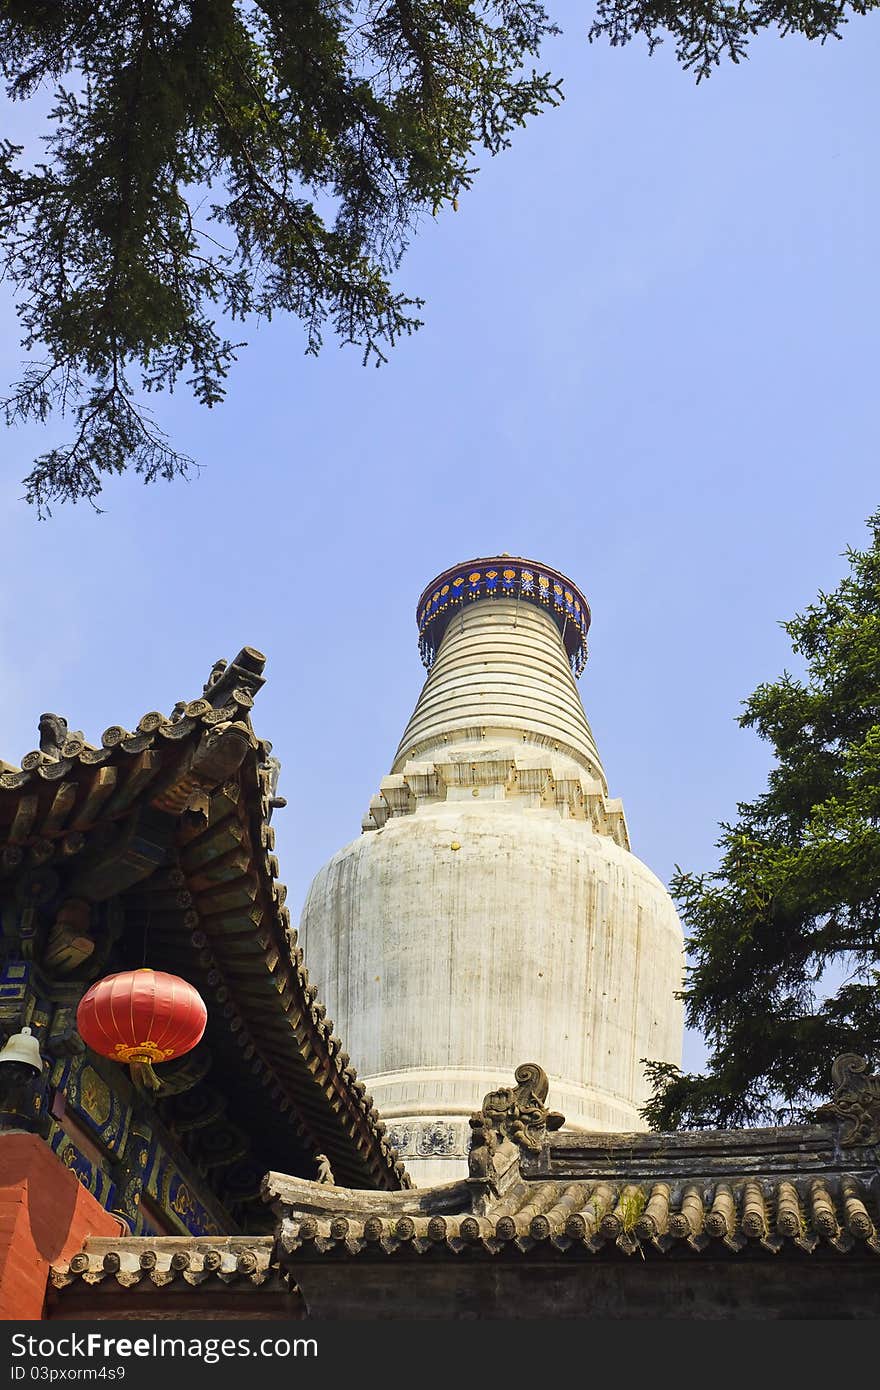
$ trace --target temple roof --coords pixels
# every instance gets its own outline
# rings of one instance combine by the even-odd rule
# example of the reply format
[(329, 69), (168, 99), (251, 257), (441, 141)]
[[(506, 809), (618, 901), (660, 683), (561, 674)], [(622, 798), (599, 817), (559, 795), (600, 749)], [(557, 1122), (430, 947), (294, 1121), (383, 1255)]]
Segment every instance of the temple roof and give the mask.
[[(166, 1066), (196, 1069), (181, 1093), (164, 1102), (177, 1130), (199, 1132), (200, 1158), (210, 1162), (207, 1141), (243, 1148), (237, 1167), (243, 1199), (259, 1202), (259, 1181), (273, 1152), (313, 1167), (315, 1155), (324, 1153), (338, 1179), (359, 1186), (395, 1188), (409, 1181), (308, 974), (290, 919), (274, 849), (273, 811), (285, 803), (275, 795), (279, 766), (269, 743), (256, 737), (249, 718), (266, 658), (246, 647), (231, 664), (217, 663), (201, 697), (177, 705), (170, 716), (151, 710), (130, 730), (117, 724), (104, 732), (99, 748), (90, 745), (55, 715), (42, 716), (40, 748), (0, 774), (0, 870), (32, 904), (51, 916), (64, 901), (121, 902), (123, 923), (107, 923), (86, 946), (92, 953), (79, 963), (50, 962), (42, 935), (25, 946), (41, 979), (73, 997), (101, 973), (144, 963), (184, 976), (201, 991), (210, 1015), (205, 1039), (190, 1060)], [(40, 1039), (66, 1051), (73, 1045), (65, 1039)]]
[(383, 1258), (405, 1250), (420, 1255), (443, 1251), (503, 1257), (540, 1253), (553, 1259), (614, 1253), (723, 1255), (745, 1252), (812, 1254), (820, 1249), (840, 1255), (880, 1255), (880, 1085), (861, 1058), (843, 1057), (834, 1065), (835, 1096), (823, 1112), (831, 1124), (731, 1131), (591, 1135), (558, 1132), (565, 1118), (546, 1109), (547, 1077), (541, 1068), (527, 1063), (516, 1070), (517, 1085), (491, 1092), (471, 1120), (473, 1135), (468, 1179), (411, 1193), (385, 1194), (323, 1192), (315, 1185), (270, 1172), (264, 1191), (281, 1217), (280, 1240), (291, 1269), (318, 1258)]
[(637, 1168), (620, 1163), (616, 1172), (577, 1179), (518, 1175), (502, 1195), (463, 1183), (423, 1190), (419, 1209), (386, 1200), (366, 1208), (355, 1192), (334, 1192), (332, 1202), (301, 1185), (270, 1174), (267, 1190), (288, 1211), (282, 1238), (291, 1266), (317, 1258), (390, 1257), (407, 1250), (418, 1255), (471, 1252), (500, 1258), (540, 1253), (552, 1258), (576, 1258), (612, 1253), (719, 1255), (759, 1249), (770, 1253), (811, 1254), (823, 1248), (841, 1255), (880, 1254), (875, 1174), (793, 1171), (783, 1177), (762, 1159), (758, 1145), (741, 1153), (740, 1164), (720, 1178), (697, 1165), (674, 1174), (676, 1138), (666, 1135), (670, 1175), (663, 1179), (646, 1178)]
[(517, 1068), (516, 1084), (489, 1093), (473, 1119), (468, 1178), (430, 1188), (384, 1192), (348, 1189), (269, 1172), (262, 1191), (277, 1217), (274, 1240), (244, 1239), (228, 1250), (222, 1242), (184, 1238), (87, 1240), (84, 1250), (52, 1270), (54, 1316), (130, 1316), (158, 1291), (163, 1297), (148, 1316), (187, 1316), (192, 1294), (205, 1280), (237, 1281), (248, 1295), (235, 1316), (260, 1316), (280, 1289), (312, 1317), (583, 1317), (587, 1316), (756, 1317), (875, 1317), (880, 1296), (880, 1078), (870, 1076), (862, 1059), (846, 1056), (835, 1063), (833, 1100), (818, 1113), (828, 1123), (726, 1132), (579, 1135), (560, 1132), (564, 1117), (546, 1109), (547, 1074), (532, 1063)]

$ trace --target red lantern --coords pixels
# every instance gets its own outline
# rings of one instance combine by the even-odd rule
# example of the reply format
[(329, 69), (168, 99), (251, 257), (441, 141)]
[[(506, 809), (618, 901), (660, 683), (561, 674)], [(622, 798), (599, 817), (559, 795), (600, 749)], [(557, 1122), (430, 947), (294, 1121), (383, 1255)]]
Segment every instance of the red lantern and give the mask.
[(179, 976), (144, 968), (111, 975), (93, 984), (82, 998), (77, 1010), (77, 1027), (84, 1041), (95, 1051), (118, 1062), (129, 1064), (136, 1083), (158, 1089), (160, 1083), (152, 1070), (152, 1065), (183, 1055), (197, 1045), (206, 1029), (207, 1013), (204, 1003), (195, 988)]

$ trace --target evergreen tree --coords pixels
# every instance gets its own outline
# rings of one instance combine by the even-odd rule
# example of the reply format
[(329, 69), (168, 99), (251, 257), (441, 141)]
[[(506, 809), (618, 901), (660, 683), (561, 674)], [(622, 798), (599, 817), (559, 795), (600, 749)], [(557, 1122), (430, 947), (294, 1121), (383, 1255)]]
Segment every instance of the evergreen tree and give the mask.
[(35, 356), (5, 404), (9, 422), (46, 418), (56, 407), (74, 414), (74, 439), (40, 456), (26, 481), (27, 497), (44, 510), (56, 499), (96, 499), (105, 476), (131, 466), (147, 480), (185, 473), (190, 461), (176, 452), (135, 401), (133, 373), (147, 390), (170, 389), (182, 376), (203, 405), (219, 403), (238, 347), (216, 318), (234, 321), (289, 311), (304, 320), (308, 352), (318, 352), (326, 326), (378, 363), (394, 340), (418, 326), (418, 304), (389, 284), (417, 216), (454, 203), (472, 181), (474, 148), (496, 152), (507, 144), (512, 129), (559, 99), (559, 83), (523, 66), (553, 27), (536, 0), (190, 0), (0, 0), (0, 66), (11, 98), (24, 101), (55, 85), (42, 159), (26, 161), (23, 147), (0, 142), (0, 267), (16, 289), (25, 347)]
[[(391, 280), (418, 216), (452, 205), (473, 180), (476, 153), (506, 147), (513, 129), (560, 99), (560, 84), (527, 66), (555, 28), (539, 0), (50, 0), (0, 0), (0, 68), (11, 100), (30, 102), (55, 92), (38, 150), (0, 142), (0, 271), (15, 293), (29, 363), (4, 403), (8, 422), (46, 420), (55, 409), (73, 416), (72, 440), (39, 456), (25, 482), (27, 498), (44, 511), (56, 500), (96, 499), (107, 476), (131, 466), (148, 481), (185, 474), (191, 461), (174, 450), (139, 401), (140, 393), (172, 388), (181, 377), (205, 406), (219, 403), (240, 343), (227, 336), (229, 323), (290, 311), (305, 324), (307, 351), (316, 353), (328, 328), (378, 364), (396, 339), (417, 327), (420, 302), (393, 289)], [(702, 78), (725, 56), (739, 62), (751, 35), (768, 26), (824, 39), (880, 0), (850, 4), (705, 1), (698, 6), (655, 0), (599, 0), (590, 36), (620, 44), (641, 33), (652, 48), (669, 33), (681, 63)]]
[(841, 39), (841, 31), (852, 15), (862, 16), (877, 7), (877, 0), (740, 0), (734, 5), (724, 0), (632, 0), (597, 0), (594, 21), (589, 31), (590, 40), (607, 39), (613, 47), (623, 45), (640, 36), (645, 39), (651, 53), (668, 37), (672, 40), (677, 60), (685, 69), (693, 72), (698, 83), (725, 59), (736, 64), (748, 56), (749, 41), (767, 29), (783, 36), (797, 34), (824, 44), (828, 39)]
[[(746, 703), (739, 722), (770, 742), (775, 758), (765, 791), (755, 802), (739, 804), (737, 822), (722, 826), (720, 868), (711, 874), (676, 873), (670, 889), (680, 905), (692, 960), (683, 993), (688, 1024), (703, 1029), (711, 1050), (706, 1075), (685, 1075), (665, 1062), (648, 1064), (655, 1094), (643, 1112), (654, 1129), (791, 1122), (810, 1118), (819, 1097), (827, 1097), (831, 1062), (840, 1053), (857, 1053), (880, 1061), (880, 616), (880, 514), (868, 520), (873, 543), (863, 552), (848, 548), (849, 572), (838, 587), (783, 626), (806, 667), (803, 680), (785, 672), (778, 681), (760, 686)], [(821, 976), (829, 966), (841, 982), (829, 991)]]

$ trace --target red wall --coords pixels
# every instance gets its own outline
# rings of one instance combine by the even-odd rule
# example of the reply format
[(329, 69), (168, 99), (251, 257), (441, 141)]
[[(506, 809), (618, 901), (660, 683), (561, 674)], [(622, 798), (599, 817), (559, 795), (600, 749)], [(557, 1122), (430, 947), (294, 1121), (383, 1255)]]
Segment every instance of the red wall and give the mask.
[(0, 1320), (29, 1320), (42, 1319), (50, 1264), (69, 1259), (80, 1248), (88, 1235), (109, 1236), (120, 1233), (120, 1224), (93, 1197), (38, 1136), (25, 1133), (0, 1133)]

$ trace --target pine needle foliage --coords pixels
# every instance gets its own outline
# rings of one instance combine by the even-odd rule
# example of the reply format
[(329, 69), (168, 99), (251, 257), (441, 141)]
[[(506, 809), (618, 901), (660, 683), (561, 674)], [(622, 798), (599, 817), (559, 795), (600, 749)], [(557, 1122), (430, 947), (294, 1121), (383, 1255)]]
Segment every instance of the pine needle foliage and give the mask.
[[(329, 333), (379, 366), (397, 340), (419, 328), (422, 300), (404, 295), (392, 282), (419, 217), (453, 206), (472, 183), (480, 150), (494, 155), (509, 144), (514, 129), (561, 100), (561, 83), (532, 66), (546, 37), (559, 31), (539, 0), (0, 0), (0, 69), (10, 99), (30, 104), (43, 128), (34, 149), (0, 140), (0, 272), (15, 294), (27, 364), (1, 404), (9, 424), (66, 416), (73, 423), (70, 441), (40, 454), (25, 481), (25, 495), (44, 515), (60, 500), (96, 502), (108, 477), (131, 468), (147, 482), (187, 475), (193, 461), (173, 448), (144, 404), (144, 392), (170, 391), (182, 380), (208, 408), (223, 400), (229, 371), (242, 345), (235, 326), (288, 312), (303, 321), (306, 352), (316, 354)], [(724, 59), (740, 62), (753, 35), (767, 28), (821, 40), (838, 36), (851, 14), (864, 14), (880, 0), (748, 0), (732, 5), (720, 0), (597, 0), (588, 38), (620, 46), (641, 34), (652, 51), (667, 35), (681, 64), (702, 80)]]
[(28, 364), (4, 403), (8, 423), (47, 419), (55, 410), (73, 418), (73, 438), (39, 457), (25, 482), (27, 498), (45, 514), (58, 500), (96, 500), (107, 477), (131, 467), (147, 481), (185, 475), (193, 462), (173, 449), (140, 402), (142, 391), (170, 390), (182, 378), (202, 405), (219, 403), (240, 344), (227, 326), (288, 311), (303, 321), (307, 352), (317, 353), (328, 330), (378, 364), (398, 338), (419, 327), (419, 304), (390, 283), (418, 216), (452, 205), (473, 180), (475, 150), (498, 153), (518, 125), (560, 100), (559, 83), (527, 66), (554, 27), (535, 0), (70, 0), (0, 0), (0, 66), (10, 98), (26, 102), (54, 91), (40, 153), (0, 142), (0, 269), (14, 289)]
[(751, 803), (740, 803), (736, 823), (722, 825), (720, 865), (715, 873), (695, 874), (677, 870), (671, 886), (685, 924), (691, 961), (683, 994), (688, 1025), (702, 1029), (711, 1048), (706, 1075), (689, 1075), (664, 1062), (647, 1066), (655, 1090), (643, 1113), (653, 1129), (721, 1127), (809, 1120), (820, 1098), (827, 1098), (832, 1060), (844, 1052), (880, 1059), (880, 514), (868, 519), (872, 543), (863, 551), (847, 549), (849, 571), (839, 586), (783, 626), (806, 669), (803, 680), (785, 672), (778, 681), (760, 686), (746, 702), (738, 723), (755, 731), (772, 746), (774, 761), (764, 793)]
[(751, 40), (766, 30), (783, 37), (794, 34), (823, 44), (830, 39), (841, 40), (842, 30), (852, 16), (863, 16), (877, 7), (877, 0), (739, 0), (734, 5), (723, 0), (698, 0), (694, 3), (683, 3), (679, 0), (597, 0), (595, 17), (589, 31), (590, 41), (605, 39), (613, 46), (623, 46), (638, 37), (644, 38), (651, 53), (668, 38), (682, 67), (693, 73), (698, 83), (710, 75), (724, 60), (737, 64), (747, 58)]

